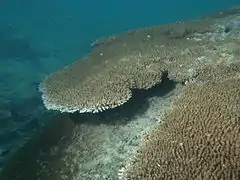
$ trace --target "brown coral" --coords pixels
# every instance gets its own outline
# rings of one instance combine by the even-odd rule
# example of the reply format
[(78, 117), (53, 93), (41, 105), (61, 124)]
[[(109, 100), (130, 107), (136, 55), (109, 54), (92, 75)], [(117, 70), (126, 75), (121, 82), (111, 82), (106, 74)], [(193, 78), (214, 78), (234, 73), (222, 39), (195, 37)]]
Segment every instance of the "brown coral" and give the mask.
[(240, 177), (240, 86), (240, 78), (232, 75), (232, 79), (219, 73), (219, 79), (217, 75), (221, 70), (215, 69), (208, 73), (216, 76), (212, 80), (208, 80), (204, 83), (188, 85), (180, 98), (176, 102), (171, 110), (167, 114), (162, 124), (157, 125), (151, 133), (146, 137), (131, 166), (127, 168), (122, 177), (129, 180), (147, 180), (176, 179), (180, 180), (191, 179), (202, 179), (206, 180), (219, 179), (239, 179)]
[[(45, 106), (49, 109), (59, 110), (63, 112), (97, 112), (116, 107), (128, 101), (132, 94), (132, 89), (147, 89), (161, 82), (161, 79), (164, 72), (168, 72), (169, 79), (182, 82), (197, 75), (199, 70), (206, 64), (215, 65), (220, 56), (224, 56), (224, 62), (234, 59), (231, 50), (226, 51), (224, 45), (228, 43), (224, 40), (218, 41), (213, 41), (207, 36), (217, 36), (215, 32), (222, 26), (216, 26), (216, 19), (206, 18), (200, 20), (181, 22), (147, 28), (143, 28), (125, 32), (108, 39), (101, 41), (84, 60), (79, 60), (47, 77), (40, 85), (40, 89)], [(238, 41), (234, 40), (233, 44)], [(232, 40), (229, 37), (228, 41)]]

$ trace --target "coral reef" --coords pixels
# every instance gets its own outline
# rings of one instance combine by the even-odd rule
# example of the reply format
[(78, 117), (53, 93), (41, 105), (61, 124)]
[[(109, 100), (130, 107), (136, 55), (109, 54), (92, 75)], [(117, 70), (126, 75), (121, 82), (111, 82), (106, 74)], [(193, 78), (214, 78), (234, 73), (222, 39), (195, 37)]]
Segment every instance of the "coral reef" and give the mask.
[[(0, 151), (2, 156), (9, 154), (9, 158), (0, 175), (0, 179), (5, 180), (94, 180), (121, 179), (125, 180), (192, 179), (239, 179), (240, 155), (239, 151), (240, 139), (239, 108), (240, 100), (240, 80), (239, 25), (240, 9), (236, 8), (225, 12), (221, 12), (201, 19), (127, 31), (120, 34), (96, 40), (92, 45), (92, 52), (87, 56), (48, 76), (38, 87), (41, 92), (44, 105), (49, 109), (73, 113), (71, 114), (48, 111), (53, 114), (50, 119), (44, 120), (45, 125), (18, 150), (10, 153), (11, 145)], [(11, 120), (9, 125), (2, 121), (1, 125), (8, 127), (17, 124), (20, 128), (11, 130), (14, 137), (21, 137), (21, 128), (38, 126), (46, 113), (38, 103), (38, 96), (27, 99), (29, 107), (19, 103), (14, 104), (14, 109), (12, 102), (2, 102), (0, 109), (1, 116), (5, 119)], [(1, 131), (0, 136), (3, 140), (9, 139), (9, 131)], [(30, 95), (25, 93), (25, 99)], [(8, 92), (6, 86), (3, 91)]]
[[(128, 101), (131, 98), (133, 89), (148, 89), (161, 82), (163, 74), (167, 72), (169, 79), (179, 82), (183, 82), (188, 81), (197, 76), (199, 72), (207, 66), (214, 66), (221, 63), (227, 65), (239, 61), (239, 46), (240, 40), (236, 30), (238, 25), (237, 20), (240, 15), (240, 9), (235, 9), (234, 14), (230, 17), (223, 16), (216, 19), (216, 16), (201, 19), (181, 22), (170, 24), (138, 29), (125, 32), (108, 38), (98, 40), (93, 44), (96, 44), (89, 55), (50, 75), (42, 82), (39, 88), (42, 93), (42, 98), (45, 106), (49, 109), (58, 110), (62, 112), (98, 112), (117, 107)], [(226, 27), (230, 27), (231, 24), (231, 28), (226, 31)]]
[[(154, 126), (157, 120), (155, 116), (161, 114), (172, 102), (173, 97), (177, 95), (182, 88), (182, 84), (176, 84), (165, 79), (163, 83), (158, 86), (147, 91), (139, 91), (133, 93), (134, 98), (129, 101), (121, 107), (113, 109), (97, 114), (69, 114), (71, 115), (61, 114), (47, 120), (46, 127), (37, 132), (26, 145), (25, 145), (9, 159), (7, 165), (4, 166), (2, 176), (0, 174), (0, 179), (15, 180), (24, 180), (29, 178), (43, 180), (49, 179), (51, 174), (51, 179), (64, 180), (74, 179), (89, 180), (118, 179), (118, 170), (122, 165), (125, 158), (131, 157), (137, 147), (142, 135)], [(17, 173), (8, 173), (12, 171)], [(31, 166), (31, 171), (28, 170)], [(17, 160), (19, 163), (15, 163)]]
[[(195, 83), (190, 84), (186, 86), (181, 96), (176, 99), (171, 110), (168, 111), (161, 124), (155, 126), (154, 130), (144, 138), (141, 146), (132, 162), (123, 169), (120, 174), (120, 179), (135, 180), (152, 179), (150, 180), (169, 179), (204, 179), (208, 180), (215, 179), (238, 179), (240, 174), (240, 153), (239, 149), (240, 141), (240, 78), (240, 67), (233, 67), (234, 70), (228, 69), (228, 75), (224, 74), (226, 67), (219, 67), (213, 69), (205, 70), (203, 76), (207, 73), (213, 79), (209, 79), (204, 82), (197, 79)], [(229, 77), (230, 72), (235, 75)]]

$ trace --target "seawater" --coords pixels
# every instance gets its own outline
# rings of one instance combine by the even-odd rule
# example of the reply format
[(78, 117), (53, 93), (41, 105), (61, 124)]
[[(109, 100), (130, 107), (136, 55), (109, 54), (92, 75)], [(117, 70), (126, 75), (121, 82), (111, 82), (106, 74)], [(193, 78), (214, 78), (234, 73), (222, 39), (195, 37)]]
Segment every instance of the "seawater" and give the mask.
[(238, 0), (187, 1), (181, 0), (163, 1), (155, 0), (143, 1), (139, 0), (125, 1), (108, 0), (102, 1), (91, 1), (87, 0), (77, 1), (68, 1), (64, 0), (52, 1), (35, 1), (25, 0), (19, 1), (7, 0), (3, 0), (0, 4), (0, 112), (0, 166), (5, 164), (5, 158), (20, 147), (41, 125), (45, 118), (52, 112), (47, 112), (43, 106), (41, 100), (37, 87), (46, 75), (63, 66), (79, 58), (84, 56), (91, 50), (90, 45), (94, 40), (102, 36), (107, 36), (131, 29), (197, 18), (212, 12), (240, 4)]

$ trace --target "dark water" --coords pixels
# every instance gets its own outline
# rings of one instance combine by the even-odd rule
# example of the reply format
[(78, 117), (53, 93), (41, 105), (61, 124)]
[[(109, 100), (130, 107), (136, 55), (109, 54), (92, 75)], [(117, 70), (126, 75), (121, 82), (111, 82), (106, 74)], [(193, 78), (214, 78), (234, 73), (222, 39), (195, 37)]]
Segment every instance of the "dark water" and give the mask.
[(90, 43), (99, 37), (116, 33), (129, 29), (171, 22), (199, 17), (216, 10), (227, 8), (240, 3), (240, 1), (235, 0), (189, 1), (183, 0), (161, 1), (157, 0), (141, 1), (115, 1), (111, 0), (99, 1), (91, 1), (87, 0), (77, 1), (66, 1), (61, 0), (55, 1), (42, 1), (24, 0), (20, 1), (12, 0), (2, 0), (0, 3), (0, 102), (0, 166), (5, 163), (5, 157), (19, 147), (42, 123), (47, 115), (52, 113), (46, 111), (42, 104), (37, 87), (39, 83), (47, 74), (79, 57), (85, 55), (90, 49)]

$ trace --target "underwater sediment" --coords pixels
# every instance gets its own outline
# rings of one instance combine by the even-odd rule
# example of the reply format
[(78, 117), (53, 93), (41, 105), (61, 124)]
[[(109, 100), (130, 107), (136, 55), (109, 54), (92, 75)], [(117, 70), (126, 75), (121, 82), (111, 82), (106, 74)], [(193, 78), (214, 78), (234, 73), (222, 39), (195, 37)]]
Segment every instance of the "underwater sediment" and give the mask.
[(48, 76), (38, 87), (42, 94), (43, 102), (47, 109), (56, 110), (63, 113), (49, 121), (42, 135), (36, 135), (11, 158), (3, 170), (0, 179), (7, 180), (16, 180), (37, 179), (41, 180), (56, 179), (88, 180), (121, 179), (128, 180), (189, 179), (238, 179), (240, 170), (240, 78), (240, 8), (234, 8), (198, 19), (127, 31), (120, 34), (98, 40), (93, 43), (93, 49), (87, 56)]

